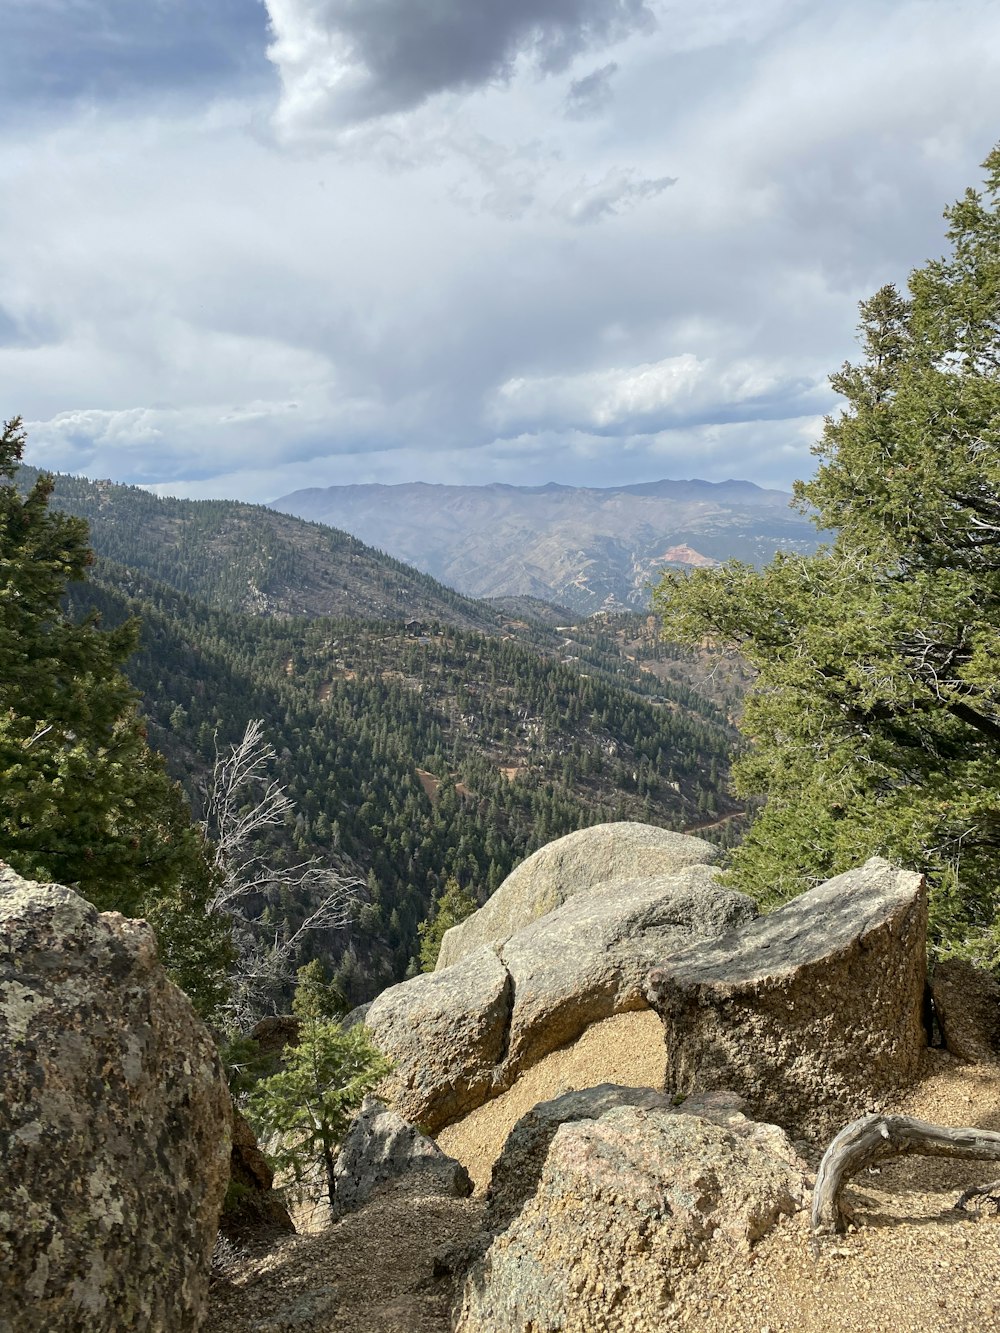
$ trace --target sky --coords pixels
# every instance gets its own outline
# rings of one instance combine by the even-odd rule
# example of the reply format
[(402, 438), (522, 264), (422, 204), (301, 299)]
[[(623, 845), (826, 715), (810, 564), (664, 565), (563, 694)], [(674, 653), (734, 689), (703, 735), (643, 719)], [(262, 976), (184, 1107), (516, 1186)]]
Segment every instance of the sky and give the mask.
[(826, 377), (856, 351), (857, 302), (945, 250), (943, 207), (981, 179), (980, 164), (1000, 136), (1000, 5), (988, 0), (361, 0), (0, 0), (0, 417), (23, 416), (29, 432), (28, 461), (47, 468), (147, 486), (163, 494), (267, 501), (305, 486), (404, 481), (612, 486), (671, 477), (740, 478), (783, 488), (814, 469), (810, 448), (836, 401)]

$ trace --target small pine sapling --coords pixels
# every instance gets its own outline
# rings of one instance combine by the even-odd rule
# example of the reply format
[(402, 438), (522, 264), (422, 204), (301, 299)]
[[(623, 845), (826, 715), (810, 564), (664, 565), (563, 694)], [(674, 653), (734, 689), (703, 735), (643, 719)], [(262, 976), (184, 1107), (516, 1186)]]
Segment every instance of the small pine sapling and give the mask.
[(365, 1096), (391, 1069), (390, 1062), (376, 1049), (366, 1028), (360, 1023), (345, 1030), (334, 1016), (340, 1000), (324, 980), (322, 965), (316, 960), (299, 970), (293, 1012), (300, 1022), (299, 1043), (284, 1050), (284, 1069), (259, 1082), (248, 1099), (247, 1112), (260, 1137), (274, 1142), (270, 1155), (277, 1172), (299, 1186), (317, 1165), (323, 1170), (330, 1209), (336, 1199), (334, 1166), (339, 1148), (353, 1116)]

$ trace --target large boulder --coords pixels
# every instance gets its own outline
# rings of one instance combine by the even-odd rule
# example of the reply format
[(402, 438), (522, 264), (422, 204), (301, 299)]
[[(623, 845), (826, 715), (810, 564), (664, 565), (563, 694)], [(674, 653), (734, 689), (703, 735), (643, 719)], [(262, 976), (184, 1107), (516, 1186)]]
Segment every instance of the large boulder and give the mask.
[(215, 1046), (184, 995), (168, 979), (156, 956), (155, 939), (146, 923), (99, 912), (70, 889), (25, 881), (0, 867), (0, 1158), (0, 1229), (4, 1258), (0, 1284), (1, 1333), (97, 1333), (196, 1330), (205, 1312), (210, 1259), (230, 1166), (230, 1098)]
[(950, 959), (935, 965), (929, 984), (936, 1015), (945, 1047), (953, 1055), (972, 1062), (997, 1063), (1000, 1059), (1000, 984), (994, 975), (964, 960)]
[(364, 1019), (375, 1043), (395, 1064), (382, 1090), (402, 1116), (431, 1134), (494, 1096), (494, 1077), (506, 1054), (513, 994), (510, 975), (494, 950), (486, 946), (445, 972), (425, 974), (385, 990), (371, 1005)]
[(496, 945), (560, 905), (575, 893), (586, 892), (607, 881), (671, 874), (692, 865), (713, 863), (718, 857), (715, 847), (699, 839), (648, 825), (625, 821), (599, 825), (577, 831), (545, 845), (514, 869), (482, 908), (445, 933), (436, 966), (440, 971), (486, 944)]
[(467, 1198), (472, 1192), (472, 1183), (464, 1166), (444, 1153), (433, 1140), (420, 1133), (418, 1129), (373, 1097), (366, 1098), (345, 1139), (335, 1165), (335, 1212), (338, 1217), (357, 1210), (378, 1193), (402, 1187), (428, 1195)]
[(716, 937), (757, 917), (757, 907), (749, 897), (717, 885), (715, 868), (695, 864), (677, 874), (617, 881), (575, 894), (555, 910), (517, 932), (499, 950), (514, 983), (514, 1002), (507, 1058), (509, 1068), (507, 1080), (581, 1034), (591, 1024), (620, 1012), (649, 1007), (644, 991), (647, 974), (660, 960), (694, 940)]
[(875, 857), (860, 868), (841, 875), (738, 930), (678, 951), (650, 974), (646, 993), (665, 1025), (667, 1091), (676, 1095), (727, 1087), (743, 1094), (757, 1119), (770, 1120), (807, 1137), (826, 1137), (854, 1117), (876, 1108), (916, 1075), (927, 1037), (922, 1019), (926, 965), (926, 898), (923, 878)]
[(773, 1126), (755, 1126), (730, 1105), (712, 1119), (673, 1110), (660, 1092), (604, 1086), (538, 1106), (515, 1127), (495, 1169), (487, 1205), (486, 1226), (493, 1234), (483, 1255), (468, 1270), (454, 1314), (457, 1333), (530, 1329), (538, 1333), (643, 1333), (661, 1328), (676, 1313), (674, 1294), (681, 1278), (722, 1244), (739, 1254), (804, 1202), (808, 1187), (806, 1170), (782, 1132)]
[(673, 875), (617, 882), (574, 895), (560, 907), (515, 934), (501, 946), (485, 946), (447, 969), (407, 981), (383, 993), (371, 1006), (365, 1020), (377, 1045), (397, 1066), (382, 1090), (403, 1116), (433, 1134), (510, 1087), (520, 1073), (552, 1051), (579, 1037), (588, 1026), (613, 1014), (648, 1006), (643, 987), (651, 966), (695, 938), (718, 935), (753, 917), (757, 910), (749, 898), (717, 885), (713, 868), (697, 865)]

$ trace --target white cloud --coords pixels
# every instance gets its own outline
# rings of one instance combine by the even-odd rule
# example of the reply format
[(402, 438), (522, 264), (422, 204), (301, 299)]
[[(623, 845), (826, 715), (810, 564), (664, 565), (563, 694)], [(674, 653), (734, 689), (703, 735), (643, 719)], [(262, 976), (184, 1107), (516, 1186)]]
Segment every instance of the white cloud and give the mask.
[[(0, 141), (0, 171), (11, 206), (0, 217), (0, 410), (30, 419), (32, 455), (50, 465), (204, 493), (269, 498), (303, 485), (360, 480), (640, 481), (671, 472), (785, 481), (810, 468), (809, 433), (832, 402), (823, 375), (852, 353), (857, 300), (944, 248), (941, 208), (965, 189), (996, 136), (996, 88), (1000, 86), (1000, 11), (983, 0), (953, 8), (914, 0), (848, 1), (835, 14), (798, 0), (655, 5), (659, 26), (621, 34), (641, 9), (565, 0), (467, 6), (439, 67), (425, 50), (427, 0), (372, 0), (369, 19), (346, 0), (281, 0), (284, 88), (195, 101), (52, 107), (46, 118), (21, 122)], [(567, 117), (567, 91), (612, 68), (613, 96), (595, 116)], [(339, 58), (356, 91), (330, 94)], [(388, 46), (378, 47), (375, 18), (389, 16)], [(481, 34), (478, 56), (462, 44)], [(271, 132), (276, 105), (284, 138)]]
[(789, 407), (786, 416), (802, 414), (791, 407), (809, 393), (825, 393), (822, 376), (793, 378), (781, 375), (774, 363), (746, 361), (723, 365), (686, 353), (656, 362), (565, 376), (512, 378), (500, 386), (491, 406), (491, 417), (498, 425), (563, 422), (569, 426), (613, 433), (654, 421), (664, 424), (686, 422), (709, 411), (721, 415), (739, 408), (752, 417), (776, 398)]

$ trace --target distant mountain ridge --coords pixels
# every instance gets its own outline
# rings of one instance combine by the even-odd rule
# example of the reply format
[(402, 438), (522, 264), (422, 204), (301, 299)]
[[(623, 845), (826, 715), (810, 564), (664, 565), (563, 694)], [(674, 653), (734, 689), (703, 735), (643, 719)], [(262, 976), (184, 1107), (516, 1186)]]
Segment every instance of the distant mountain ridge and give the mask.
[(421, 483), (348, 485), (300, 490), (270, 502), (273, 509), (339, 528), (437, 578), (466, 595), (479, 598), (532, 597), (563, 604), (578, 613), (646, 606), (650, 586), (666, 567), (706, 566), (734, 558), (760, 566), (780, 551), (812, 552), (822, 539), (808, 519), (790, 510), (791, 495), (736, 479), (719, 482), (666, 479), (611, 488), (576, 487), (555, 483), (530, 488), (496, 483), (478, 487)]
[[(277, 616), (338, 616), (372, 620), (436, 619), (460, 628), (496, 631), (504, 618), (499, 610), (477, 603), (342, 531), (291, 517), (268, 507), (227, 500), (193, 500), (158, 497), (142, 488), (63, 474), (55, 474), (54, 507), (88, 520), (94, 553), (222, 610)], [(27, 490), (39, 476), (39, 469), (22, 465), (17, 474), (17, 486)]]

